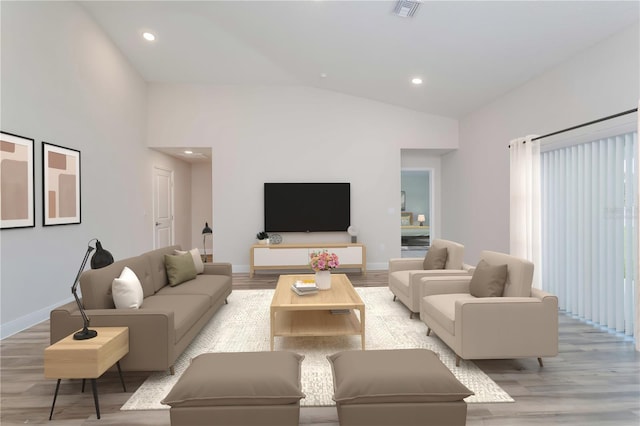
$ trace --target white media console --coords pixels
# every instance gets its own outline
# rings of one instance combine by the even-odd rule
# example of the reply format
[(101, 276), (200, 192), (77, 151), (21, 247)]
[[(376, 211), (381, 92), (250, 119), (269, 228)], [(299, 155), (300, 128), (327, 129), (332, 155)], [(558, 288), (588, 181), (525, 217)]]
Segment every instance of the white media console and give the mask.
[(327, 250), (337, 255), (340, 263), (340, 268), (357, 268), (361, 270), (362, 274), (366, 274), (366, 248), (363, 244), (357, 243), (313, 243), (309, 244), (283, 244), (271, 245), (255, 244), (251, 246), (250, 253), (250, 277), (253, 277), (256, 270), (267, 270), (306, 269), (311, 273), (309, 262), (311, 253), (315, 251)]

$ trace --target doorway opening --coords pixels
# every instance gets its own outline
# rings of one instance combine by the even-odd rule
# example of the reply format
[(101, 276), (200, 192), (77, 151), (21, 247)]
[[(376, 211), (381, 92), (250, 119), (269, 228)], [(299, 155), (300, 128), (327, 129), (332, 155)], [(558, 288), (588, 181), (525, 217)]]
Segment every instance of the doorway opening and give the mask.
[(431, 169), (401, 169), (401, 257), (424, 257), (430, 245), (431, 237), (431, 229), (433, 217), (433, 188), (433, 178)]

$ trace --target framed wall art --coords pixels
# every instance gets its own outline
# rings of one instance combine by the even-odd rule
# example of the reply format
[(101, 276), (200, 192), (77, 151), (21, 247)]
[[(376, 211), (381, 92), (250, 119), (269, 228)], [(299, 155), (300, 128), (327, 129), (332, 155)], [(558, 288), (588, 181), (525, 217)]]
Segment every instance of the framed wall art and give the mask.
[(81, 194), (80, 190), (81, 176), (80, 151), (43, 142), (42, 150), (43, 154), (43, 226), (74, 224), (79, 224), (81, 220)]
[(0, 229), (35, 227), (34, 163), (34, 140), (29, 138), (5, 132), (0, 132)]

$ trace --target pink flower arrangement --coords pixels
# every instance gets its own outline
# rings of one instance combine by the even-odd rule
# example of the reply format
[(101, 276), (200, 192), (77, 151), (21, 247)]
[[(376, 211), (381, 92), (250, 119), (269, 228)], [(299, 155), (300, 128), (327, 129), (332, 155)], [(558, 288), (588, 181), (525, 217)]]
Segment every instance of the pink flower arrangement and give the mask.
[(333, 269), (339, 267), (339, 261), (338, 256), (334, 253), (330, 253), (325, 250), (320, 252), (312, 252), (310, 255), (310, 260), (309, 264), (314, 271), (324, 271)]

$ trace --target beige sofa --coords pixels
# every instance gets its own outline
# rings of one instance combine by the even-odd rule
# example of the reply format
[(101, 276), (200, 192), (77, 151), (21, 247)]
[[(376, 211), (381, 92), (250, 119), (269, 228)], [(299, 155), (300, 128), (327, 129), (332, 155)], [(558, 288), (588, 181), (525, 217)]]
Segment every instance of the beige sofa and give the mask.
[(432, 277), (422, 279), (424, 295), (420, 305), (420, 317), (428, 327), (427, 336), (432, 331), (457, 354), (456, 365), (459, 365), (460, 359), (506, 359), (528, 357), (537, 357), (541, 367), (543, 357), (557, 356), (558, 350), (558, 301), (556, 296), (532, 287), (534, 265), (529, 261), (502, 253), (483, 251), (480, 256), (490, 265), (507, 265), (506, 283), (501, 297), (475, 297), (470, 294), (470, 282), (472, 277)]
[[(169, 369), (173, 373), (173, 363), (229, 296), (232, 290), (232, 269), (230, 263), (208, 263), (204, 265), (204, 273), (197, 275), (196, 278), (173, 287), (169, 287), (164, 262), (164, 255), (173, 253), (180, 246), (170, 246), (118, 261), (104, 268), (84, 271), (80, 278), (83, 305), (90, 320), (90, 326), (129, 326), (129, 353), (119, 362), (124, 371), (156, 371)], [(116, 309), (111, 292), (112, 281), (119, 276), (126, 265), (135, 273), (142, 285), (144, 299), (140, 309)], [(81, 328), (83, 322), (75, 300), (50, 312), (50, 340), (52, 344)]]
[(420, 302), (423, 295), (422, 290), (423, 284), (420, 280), (425, 277), (444, 276), (471, 275), (473, 268), (463, 263), (464, 251), (464, 245), (455, 242), (441, 239), (435, 239), (430, 247), (435, 248), (440, 248), (445, 247), (447, 250), (447, 258), (444, 269), (432, 270), (425, 270), (423, 267), (424, 258), (398, 258), (390, 259), (389, 264), (389, 288), (394, 295), (394, 301), (398, 298), (411, 311), (410, 318), (420, 312)]

